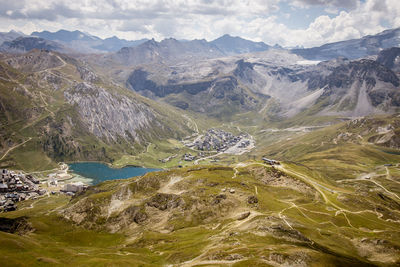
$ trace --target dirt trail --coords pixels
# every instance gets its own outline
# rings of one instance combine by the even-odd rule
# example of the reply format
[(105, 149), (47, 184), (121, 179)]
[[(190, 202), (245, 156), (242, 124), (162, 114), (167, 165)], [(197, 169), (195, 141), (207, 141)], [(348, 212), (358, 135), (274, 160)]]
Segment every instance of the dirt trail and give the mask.
[(51, 69), (58, 69), (63, 67), (67, 65), (67, 63), (58, 55), (55, 56), (62, 62), (62, 65), (57, 67)]
[[(327, 190), (330, 192), (338, 192), (337, 190), (333, 190), (326, 187), (310, 179), (306, 176), (302, 174), (288, 169), (281, 165), (279, 166), (274, 166), (282, 171), (295, 176), (301, 179), (305, 182), (310, 185), (321, 194), (326, 204), (330, 205), (336, 209), (335, 217), (341, 214), (344, 216), (350, 227), (355, 228), (351, 223), (346, 214), (346, 213), (355, 214), (368, 213), (372, 213), (376, 214), (379, 219), (386, 222), (398, 222), (388, 219), (382, 219), (380, 214), (374, 210), (370, 210), (352, 211), (345, 209), (337, 205), (331, 201), (329, 199), (323, 191), (323, 190)], [(258, 163), (252, 162), (254, 163), (247, 163), (241, 166), (242, 167), (253, 165), (259, 165), (269, 167), (268, 165), (262, 163)], [(280, 212), (280, 218), (283, 219), (282, 214), (283, 211), (297, 206), (293, 202), (287, 204), (290, 204), (295, 206), (287, 208)], [(382, 185), (375, 182), (376, 181), (367, 180), (364, 178), (359, 178), (357, 179), (351, 179), (354, 180), (363, 180), (373, 182), (380, 186)], [(385, 190), (386, 189), (388, 193), (394, 194), (397, 198), (398, 195), (388, 190), (382, 186), (382, 187)], [(301, 209), (311, 212), (316, 212), (314, 211), (310, 211), (304, 208)], [(370, 174), (364, 175), (366, 178)]]
[(393, 179), (390, 173), (389, 168), (385, 166), (386, 172), (386, 178), (391, 181), (396, 183), (400, 184), (400, 182)]
[[(373, 229), (367, 230), (358, 228), (353, 225), (348, 215), (351, 214), (375, 213), (383, 222), (379, 223), (389, 229), (396, 229), (393, 225), (389, 225), (380, 217), (384, 216), (375, 211), (369, 210), (351, 211), (341, 207), (328, 197), (328, 192), (335, 193), (343, 192), (339, 189), (333, 189), (321, 184), (309, 177), (301, 173), (294, 171), (283, 166), (274, 166), (277, 168), (290, 175), (292, 175), (305, 182), (317, 190), (321, 195), (325, 201), (326, 204), (334, 208), (331, 212), (325, 212), (309, 210), (301, 205), (296, 205), (295, 200), (289, 201), (281, 201), (289, 205), (277, 214), (284, 224), (286, 224), (290, 229), (294, 229), (289, 219), (291, 217), (283, 214), (291, 209), (296, 209), (303, 217), (311, 222), (319, 225), (330, 224), (339, 228), (344, 227), (336, 225), (331, 220), (324, 221), (320, 221), (307, 215), (307, 213), (314, 213), (323, 215), (331, 218), (334, 216), (343, 216), (347, 223), (348, 227), (365, 232), (377, 232), (390, 231), (388, 230), (380, 230)], [(200, 255), (186, 262), (179, 264), (179, 266), (192, 266), (212, 264), (234, 264), (236, 261), (214, 260), (208, 260), (205, 258), (209, 252), (218, 247), (218, 242), (220, 238), (231, 231), (236, 231), (248, 227), (248, 223), (258, 215), (268, 215), (251, 210), (251, 213), (249, 217), (243, 220), (235, 220), (223, 226), (218, 234), (213, 236), (213, 239), (210, 245), (203, 249)], [(252, 165), (271, 166), (261, 163), (254, 162), (250, 163), (242, 163), (233, 167), (234, 171), (232, 178), (236, 178), (238, 173), (237, 168), (247, 167)], [(244, 212), (243, 210), (235, 212), (234, 216), (237, 216)], [(254, 186), (255, 194), (258, 194), (257, 186)], [(370, 219), (364, 218), (368, 221)]]
[(179, 176), (172, 176), (168, 183), (161, 187), (158, 191), (159, 193), (172, 194), (178, 194), (178, 195), (186, 191), (184, 190), (180, 191), (172, 189), (173, 186), (183, 180), (183, 177)]
[(184, 117), (193, 124), (195, 132), (198, 133), (199, 133), (199, 131), (197, 123), (187, 115), (185, 114), (182, 116)]
[(1, 160), (2, 160), (6, 157), (8, 153), (18, 147), (23, 145), (32, 139), (32, 137), (29, 137), (28, 140), (27, 140), (23, 142), (8, 149), (0, 159)]
[(44, 109), (48, 111), (54, 118), (55, 114), (53, 111), (52, 111), (48, 109), (48, 104), (43, 97), (43, 93), (41, 92), (39, 92), (41, 99), (44, 104)]
[(194, 165), (198, 165), (199, 164), (199, 160), (200, 161), (207, 159), (213, 158), (221, 155), (225, 153), (224, 152), (220, 152), (214, 155), (209, 156), (197, 159), (194, 161)]
[[(202, 253), (196, 257), (188, 261), (179, 264), (178, 266), (187, 267), (191, 266), (195, 266), (205, 264), (232, 264), (246, 259), (244, 258), (237, 260), (230, 261), (226, 260), (202, 260), (203, 257), (210, 251), (220, 246), (219, 240), (223, 238), (229, 234), (227, 233), (234, 231), (250, 221), (255, 217), (261, 215), (267, 215), (256, 211), (251, 211), (250, 215), (246, 218), (242, 220), (236, 220), (227, 224), (227, 225), (223, 226), (222, 231), (212, 237), (212, 238), (216, 239), (212, 243), (204, 248)], [(241, 211), (235, 212), (231, 217), (237, 217), (244, 212), (242, 209)]]
[(374, 178), (379, 177), (386, 176), (386, 180), (387, 179), (393, 182), (399, 183), (399, 182), (392, 179), (388, 168), (386, 166), (386, 174), (379, 175), (374, 172), (362, 175), (357, 178), (353, 179), (350, 179), (338, 180), (338, 182), (346, 182), (351, 181), (349, 182), (360, 181), (364, 181), (373, 183), (384, 190), (384, 191), (400, 200), (400, 199), (399, 195), (389, 190), (385, 187), (376, 181)]
[(293, 228), (286, 219), (287, 218), (283, 215), (281, 214), (287, 210), (291, 209), (295, 206), (293, 205), (289, 207), (282, 210), (278, 213), (279, 218), (285, 222), (285, 225), (286, 223), (289, 227), (289, 228), (293, 229)]
[(400, 197), (395, 193), (389, 190), (382, 185), (375, 181), (376, 180), (371, 179), (370, 182), (371, 182), (382, 188), (383, 190), (390, 194), (394, 196), (398, 199), (400, 200)]
[(67, 64), (60, 56), (55, 54), (51, 52), (49, 54), (52, 56), (58, 57), (57, 58), (62, 64), (60, 66), (56, 66), (54, 67), (48, 68), (44, 70), (37, 71), (36, 73), (46, 72), (50, 72), (51, 70), (55, 70), (60, 69), (66, 66)]
[(238, 169), (236, 167), (232, 168), (234, 169), (234, 176), (233, 174), (232, 179), (235, 179), (236, 178), (238, 173), (239, 173)]
[[(286, 169), (282, 167), (282, 169), (289, 173), (296, 174), (297, 177), (301, 176), (302, 177), (311, 182), (311, 185), (319, 192), (320, 192), (326, 202), (326, 204), (328, 204), (334, 207), (334, 208), (338, 210), (335, 212), (335, 216), (342, 214), (345, 218), (348, 224), (351, 228), (354, 228), (360, 230), (359, 228), (355, 227), (351, 224), (351, 222), (347, 216), (348, 213), (353, 214), (369, 213), (373, 213), (377, 215), (377, 217), (383, 221), (388, 222), (393, 222), (397, 223), (397, 221), (395, 221), (388, 219), (383, 219), (381, 214), (380, 214), (374, 210), (351, 211), (343, 208), (330, 201), (322, 190), (317, 187), (320, 186), (323, 188), (321, 189), (327, 189), (326, 187), (319, 184), (314, 181), (307, 179), (307, 177), (299, 173), (292, 171)], [(364, 177), (370, 177), (370, 174), (362, 176), (365, 178), (352, 179), (355, 180), (362, 180), (369, 181), (376, 184), (389, 193), (394, 195), (398, 198), (400, 197), (396, 194), (388, 190), (384, 187), (375, 181), (373, 180), (369, 180)], [(392, 226), (385, 225), (388, 227), (393, 228)]]

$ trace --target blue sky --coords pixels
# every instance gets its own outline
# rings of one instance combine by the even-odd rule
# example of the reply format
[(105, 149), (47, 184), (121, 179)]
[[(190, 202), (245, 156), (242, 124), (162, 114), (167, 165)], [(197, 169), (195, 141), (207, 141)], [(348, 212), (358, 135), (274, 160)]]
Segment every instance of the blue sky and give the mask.
[(310, 24), (318, 17), (322, 15), (326, 15), (332, 18), (340, 11), (346, 11), (346, 8), (335, 8), (336, 14), (331, 12), (326, 11), (327, 7), (318, 5), (316, 6), (310, 6), (306, 8), (298, 8), (291, 6), (288, 2), (283, 2), (279, 4), (280, 9), (277, 12), (278, 19), (277, 21), (284, 24), (288, 27), (292, 29), (307, 29)]
[(290, 47), (298, 45), (308, 47), (359, 37), (369, 34), (374, 34), (389, 28), (395, 28), (400, 27), (400, 0), (394, 0), (70, 0), (66, 1), (56, 0), (20, 0), (16, 1), (0, 0), (0, 31), (16, 30), (29, 34), (33, 31), (40, 31), (44, 30), (55, 31), (60, 29), (84, 31), (103, 38), (114, 36), (131, 40), (145, 38), (154, 38), (158, 40), (170, 37), (181, 39), (203, 39), (212, 40), (226, 33), (257, 41), (263, 41), (271, 45), (278, 43), (283, 46)]

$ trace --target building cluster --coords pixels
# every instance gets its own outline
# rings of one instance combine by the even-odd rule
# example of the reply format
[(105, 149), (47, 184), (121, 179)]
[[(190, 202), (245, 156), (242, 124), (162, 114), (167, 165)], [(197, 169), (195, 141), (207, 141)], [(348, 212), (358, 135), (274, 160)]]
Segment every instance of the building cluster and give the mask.
[[(5, 212), (12, 211), (17, 209), (17, 202), (30, 199), (35, 199), (47, 193), (46, 189), (39, 187), (40, 181), (30, 174), (25, 174), (21, 172), (4, 169), (0, 169), (0, 212)], [(88, 186), (81, 182), (68, 183), (62, 186), (63, 182), (59, 182), (57, 178), (57, 174), (49, 174), (47, 181), (42, 182), (42, 184), (47, 184), (47, 190), (53, 190), (50, 194), (55, 194), (59, 191), (68, 195), (73, 195), (85, 190)]]
[(81, 182), (74, 182), (76, 183), (73, 183), (65, 184), (63, 188), (59, 191), (66, 193), (68, 195), (73, 195), (77, 193), (81, 192), (87, 189), (88, 186)]
[(182, 160), (187, 161), (192, 161), (196, 159), (196, 156), (193, 155), (189, 153), (185, 153), (182, 157)]
[(248, 134), (241, 134), (238, 136), (233, 135), (232, 133), (228, 132), (218, 129), (209, 129), (206, 133), (202, 138), (196, 140), (192, 143), (187, 144), (188, 147), (192, 147), (195, 149), (203, 151), (213, 151), (222, 152), (236, 145), (240, 142), (239, 147), (244, 148), (251, 144), (248, 140), (242, 141), (242, 139), (246, 138)]
[(11, 211), (16, 209), (16, 202), (29, 199), (34, 199), (41, 195), (45, 194), (47, 190), (39, 188), (38, 184), (40, 183), (36, 178), (31, 175), (17, 172), (5, 169), (0, 169), (0, 211)]
[(272, 166), (275, 165), (280, 165), (280, 162), (272, 159), (269, 159), (265, 157), (263, 157), (262, 159), (266, 165), (267, 164), (268, 164)]
[(238, 148), (245, 148), (249, 146), (250, 144), (250, 140), (246, 140), (242, 141), (239, 143)]
[(159, 159), (160, 162), (162, 163), (166, 163), (172, 160), (172, 159), (177, 157), (179, 155), (175, 154), (173, 155), (172, 155), (168, 157), (163, 159)]

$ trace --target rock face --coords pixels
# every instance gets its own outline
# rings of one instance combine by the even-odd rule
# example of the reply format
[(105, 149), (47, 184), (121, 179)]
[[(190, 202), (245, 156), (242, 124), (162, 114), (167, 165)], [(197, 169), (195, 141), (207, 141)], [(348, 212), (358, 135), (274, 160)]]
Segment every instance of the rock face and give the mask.
[(78, 65), (77, 70), (80, 74), (81, 79), (87, 82), (92, 83), (97, 83), (101, 81), (100, 77), (95, 74), (89, 67), (83, 66), (79, 66)]
[(247, 199), (248, 204), (254, 204), (258, 203), (258, 198), (255, 196), (249, 196)]
[(184, 63), (171, 67), (160, 68), (154, 65), (149, 65), (138, 68), (133, 71), (127, 80), (127, 85), (134, 90), (145, 96), (155, 99), (161, 98), (171, 104), (181, 108), (203, 113), (220, 115), (229, 110), (230, 113), (251, 111), (271, 115), (291, 117), (301, 112), (309, 110), (308, 115), (328, 115), (363, 116), (371, 114), (393, 112), (400, 107), (399, 98), (399, 79), (393, 71), (376, 61), (366, 59), (351, 61), (345, 58), (341, 58), (313, 65), (299, 65), (300, 59), (295, 56), (284, 51), (275, 51), (271, 50), (259, 55), (259, 57), (243, 56), (238, 60), (231, 58), (206, 60), (189, 65)]
[(399, 99), (400, 95), (398, 90), (399, 84), (399, 80), (395, 73), (375, 61), (369, 60), (362, 60), (358, 61), (351, 61), (339, 66), (335, 67), (330, 74), (319, 81), (321, 83), (316, 87), (325, 89), (320, 99), (329, 98), (329, 104), (334, 107), (330, 108), (331, 112), (326, 107), (323, 113), (329, 113), (333, 112), (352, 115), (353, 116), (363, 116), (388, 111), (390, 112), (392, 108), (397, 108), (400, 104)]
[(119, 136), (127, 140), (131, 140), (140, 141), (140, 131), (144, 132), (150, 129), (151, 125), (155, 123), (155, 118), (154, 111), (143, 104), (124, 96), (115, 96), (100, 87), (86, 83), (80, 83), (69, 90), (65, 91), (64, 95), (68, 103), (75, 104), (84, 122), (87, 126), (90, 132), (96, 136), (111, 141), (116, 141)]
[(184, 201), (177, 195), (171, 194), (157, 193), (157, 194), (150, 198), (146, 203), (148, 206), (156, 208), (162, 211), (179, 207), (180, 205), (184, 204)]
[[(26, 72), (33, 72), (42, 71), (48, 69), (52, 69), (63, 65), (62, 59), (54, 53), (50, 51), (44, 50), (39, 50), (35, 49), (28, 53), (15, 55), (14, 57), (7, 58), (5, 61), (6, 64), (16, 69)], [(49, 83), (58, 83), (55, 81), (51, 81), (50, 79)]]
[(377, 62), (394, 71), (395, 72), (399, 73), (400, 71), (400, 48), (398, 47), (392, 47), (392, 48), (381, 51), (378, 55)]
[(155, 82), (147, 79), (148, 73), (141, 69), (137, 69), (129, 76), (128, 80), (128, 84), (136, 91), (149, 91), (150, 94), (159, 97), (165, 97), (166, 95), (173, 94), (181, 93), (185, 92), (194, 95), (203, 91), (210, 87), (213, 83), (212, 81), (208, 81), (195, 83), (179, 84), (162, 85), (158, 86)]
[[(230, 110), (242, 111), (251, 110), (258, 101), (255, 96), (248, 92), (248, 90), (240, 85), (236, 77), (230, 75), (215, 77), (211, 74), (209, 78), (202, 79), (186, 80), (182, 81), (171, 79), (164, 84), (158, 84), (153, 80), (155, 73), (147, 69), (136, 69), (129, 77), (127, 83), (130, 88), (143, 95), (155, 99), (163, 98), (172, 105), (184, 109), (189, 109), (197, 112), (213, 114), (217, 115), (227, 111), (225, 106), (230, 105)], [(266, 95), (264, 98), (268, 98)]]
[(130, 206), (122, 213), (120, 217), (128, 217), (128, 220), (131, 221), (135, 222), (137, 224), (141, 224), (145, 222), (148, 217), (148, 216), (140, 207), (134, 206)]
[(9, 233), (22, 235), (34, 231), (34, 229), (31, 224), (27, 219), (26, 217), (19, 217), (14, 219), (4, 218), (0, 218), (0, 231)]

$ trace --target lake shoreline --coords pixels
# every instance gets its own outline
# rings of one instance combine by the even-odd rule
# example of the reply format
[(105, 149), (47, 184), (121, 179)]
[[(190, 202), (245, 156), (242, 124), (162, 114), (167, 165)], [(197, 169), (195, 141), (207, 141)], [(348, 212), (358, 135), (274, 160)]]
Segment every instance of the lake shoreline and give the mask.
[(74, 176), (72, 179), (78, 178), (85, 179), (87, 184), (87, 179), (91, 180), (90, 184), (95, 185), (104, 181), (122, 179), (126, 179), (134, 177), (141, 176), (149, 172), (163, 171), (162, 169), (154, 168), (146, 168), (135, 166), (127, 166), (120, 168), (115, 168), (110, 164), (105, 163), (103, 162), (85, 161), (83, 162), (78, 162), (68, 163), (69, 169), (69, 173)]

